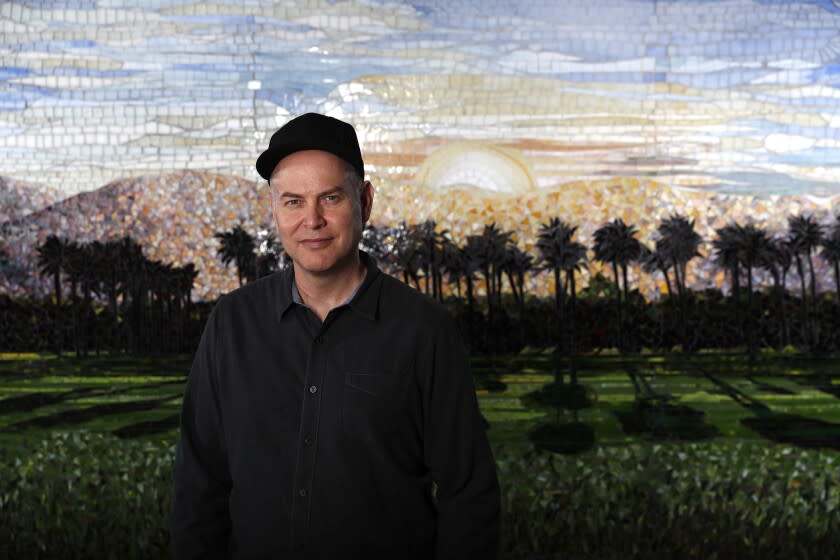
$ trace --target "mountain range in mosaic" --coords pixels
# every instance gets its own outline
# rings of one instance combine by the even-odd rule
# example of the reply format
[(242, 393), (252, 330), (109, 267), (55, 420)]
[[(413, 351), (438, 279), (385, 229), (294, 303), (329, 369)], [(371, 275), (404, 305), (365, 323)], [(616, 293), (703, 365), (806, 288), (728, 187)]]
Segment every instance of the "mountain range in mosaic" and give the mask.
[[(115, 181), (98, 189), (55, 202), (47, 190), (42, 196), (39, 209), (28, 195), (34, 187), (0, 178), (4, 204), (2, 211), (15, 217), (2, 222), (5, 249), (16, 271), (15, 277), (0, 276), (1, 290), (15, 295), (34, 291), (48, 293), (47, 279), (36, 275), (37, 248), (51, 233), (78, 241), (102, 240), (129, 235), (141, 243), (148, 258), (183, 265), (192, 261), (199, 271), (194, 293), (197, 298), (213, 298), (238, 286), (235, 269), (226, 269), (216, 255), (218, 244), (214, 232), (231, 230), (238, 223), (254, 235), (260, 230), (272, 230), (267, 187), (240, 177), (192, 171), (184, 171), (157, 176), (143, 176)], [(533, 252), (538, 226), (556, 216), (580, 226), (576, 240), (591, 246), (593, 233), (602, 224), (617, 217), (639, 228), (639, 239), (652, 244), (652, 236), (660, 220), (678, 212), (696, 221), (696, 229), (706, 242), (700, 252), (709, 256), (714, 230), (734, 221), (741, 223), (748, 221), (772, 231), (784, 231), (787, 215), (810, 213), (825, 221), (832, 217), (831, 207), (800, 196), (745, 196), (676, 189), (655, 181), (632, 178), (609, 178), (599, 181), (572, 181), (553, 188), (511, 193), (493, 192), (466, 185), (450, 186), (433, 191), (418, 187), (378, 188), (371, 223), (389, 225), (434, 219), (457, 242), (494, 222), (503, 229), (515, 231), (520, 247)], [(696, 288), (723, 285), (723, 273), (706, 258), (691, 262), (687, 281)], [(659, 288), (645, 274), (641, 278), (642, 290), (652, 295)], [(545, 293), (549, 285), (532, 277), (530, 289), (535, 293)], [(22, 200), (29, 200), (29, 212), (21, 212)], [(590, 263), (592, 273), (600, 269), (600, 264)]]

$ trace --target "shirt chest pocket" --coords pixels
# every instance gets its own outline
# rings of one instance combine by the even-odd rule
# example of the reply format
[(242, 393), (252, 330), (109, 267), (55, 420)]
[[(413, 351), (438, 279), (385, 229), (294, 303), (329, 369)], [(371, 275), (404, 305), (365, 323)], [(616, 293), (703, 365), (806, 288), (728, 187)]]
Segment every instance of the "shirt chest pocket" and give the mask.
[(398, 376), (388, 373), (373, 373), (352, 371), (344, 373), (344, 383), (342, 389), (341, 414), (342, 427), (346, 434), (364, 439), (375, 439), (394, 430), (399, 411), (402, 393), (400, 380)]

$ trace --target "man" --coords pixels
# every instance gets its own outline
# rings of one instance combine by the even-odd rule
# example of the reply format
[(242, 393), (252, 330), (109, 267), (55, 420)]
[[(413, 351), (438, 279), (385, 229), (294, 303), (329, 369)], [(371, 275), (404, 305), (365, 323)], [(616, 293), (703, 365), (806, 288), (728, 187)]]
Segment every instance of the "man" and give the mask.
[(500, 496), (494, 461), (485, 434), (464, 349), (452, 321), (438, 304), (380, 271), (373, 260), (358, 249), (364, 224), (370, 216), (374, 194), (371, 184), (363, 179), (364, 167), (355, 131), (348, 123), (318, 114), (306, 114), (288, 122), (272, 136), (267, 150), (257, 159), (257, 170), (270, 184), (273, 215), (280, 239), (293, 264), (291, 269), (256, 281), (221, 298), (208, 321), (187, 382), (176, 456), (170, 529), (176, 558), (373, 558), (404, 559), (493, 558), (497, 556), (500, 516)]

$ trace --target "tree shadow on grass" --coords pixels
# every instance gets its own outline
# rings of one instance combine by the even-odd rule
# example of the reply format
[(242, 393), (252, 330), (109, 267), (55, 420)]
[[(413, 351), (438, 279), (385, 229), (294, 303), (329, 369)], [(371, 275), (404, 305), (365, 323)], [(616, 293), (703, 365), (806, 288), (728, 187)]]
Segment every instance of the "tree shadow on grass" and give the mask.
[(634, 386), (635, 400), (629, 408), (618, 409), (613, 412), (620, 423), (624, 434), (636, 436), (646, 435), (655, 439), (671, 439), (697, 441), (713, 438), (721, 433), (715, 425), (705, 423), (705, 413), (701, 411), (684, 404), (674, 404), (672, 395), (655, 391), (641, 372), (632, 367), (625, 370)]
[(746, 378), (755, 386), (758, 391), (778, 395), (796, 395), (797, 393), (792, 390), (755, 379), (752, 375), (751, 375)]
[(55, 426), (81, 424), (100, 417), (113, 415), (151, 410), (172, 399), (172, 395), (151, 399), (112, 403), (103, 403), (83, 408), (71, 409), (29, 419), (9, 425), (3, 431), (10, 432), (34, 428), (51, 428)]
[(24, 412), (29, 412), (42, 407), (57, 404), (64, 401), (82, 397), (91, 397), (122, 394), (139, 389), (152, 389), (175, 384), (183, 384), (184, 380), (168, 380), (161, 382), (134, 385), (117, 389), (108, 388), (82, 387), (62, 392), (40, 392), (28, 393), (0, 400), (0, 415)]
[(840, 385), (834, 385), (832, 382), (832, 377), (829, 375), (820, 374), (818, 375), (791, 375), (790, 378), (794, 380), (798, 384), (814, 388), (822, 392), (830, 395), (836, 398), (840, 398)]
[(731, 385), (711, 374), (701, 369), (700, 373), (719, 387), (740, 405), (755, 413), (753, 417), (741, 419), (740, 423), (767, 439), (779, 443), (784, 443), (806, 448), (828, 448), (840, 450), (840, 425), (816, 418), (811, 418), (799, 415), (775, 412), (763, 403), (747, 395)]
[(87, 387), (89, 388), (78, 388), (62, 392), (34, 392), (7, 398), (0, 400), (0, 415), (22, 412), (28, 412), (43, 407), (59, 403), (63, 401), (89, 395), (95, 392), (95, 388)]

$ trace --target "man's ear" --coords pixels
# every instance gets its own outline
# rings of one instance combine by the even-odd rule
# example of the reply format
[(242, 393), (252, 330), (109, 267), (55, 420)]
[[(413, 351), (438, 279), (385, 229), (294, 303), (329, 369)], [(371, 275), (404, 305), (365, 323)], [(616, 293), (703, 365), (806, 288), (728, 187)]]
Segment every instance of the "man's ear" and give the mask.
[(365, 181), (361, 190), (360, 199), (360, 203), (362, 219), (363, 224), (367, 222), (371, 213), (374, 195), (374, 190), (370, 181)]

